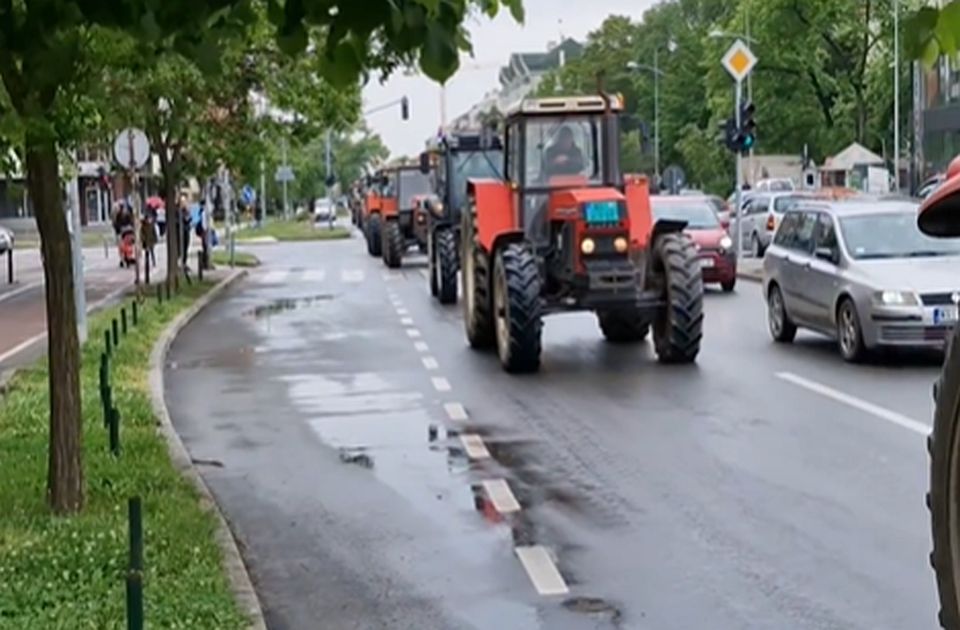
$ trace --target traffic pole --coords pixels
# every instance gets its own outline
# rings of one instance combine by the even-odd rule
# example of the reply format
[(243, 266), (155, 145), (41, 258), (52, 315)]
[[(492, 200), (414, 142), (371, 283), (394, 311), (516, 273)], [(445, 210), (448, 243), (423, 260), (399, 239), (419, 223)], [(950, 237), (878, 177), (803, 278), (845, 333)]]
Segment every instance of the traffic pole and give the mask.
[[(736, 258), (738, 266), (742, 258), (742, 236), (741, 218), (742, 188), (741, 184), (742, 174), (742, 152), (738, 149), (735, 153), (736, 164), (735, 169), (735, 200), (734, 205), (735, 219), (734, 223), (735, 227), (735, 233), (734, 237)], [(742, 82), (738, 79), (735, 83), (735, 120), (737, 129), (739, 129), (741, 124), (740, 114), (742, 95)]]

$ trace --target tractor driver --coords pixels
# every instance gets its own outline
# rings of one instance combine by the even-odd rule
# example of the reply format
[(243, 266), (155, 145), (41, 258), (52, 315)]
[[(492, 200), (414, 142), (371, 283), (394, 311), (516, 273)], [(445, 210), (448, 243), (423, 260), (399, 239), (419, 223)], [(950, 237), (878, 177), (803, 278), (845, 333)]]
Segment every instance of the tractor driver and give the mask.
[(584, 159), (580, 148), (575, 144), (574, 135), (569, 126), (564, 125), (559, 130), (556, 141), (546, 150), (546, 170), (548, 177), (552, 176), (575, 175), (581, 173), (584, 167)]

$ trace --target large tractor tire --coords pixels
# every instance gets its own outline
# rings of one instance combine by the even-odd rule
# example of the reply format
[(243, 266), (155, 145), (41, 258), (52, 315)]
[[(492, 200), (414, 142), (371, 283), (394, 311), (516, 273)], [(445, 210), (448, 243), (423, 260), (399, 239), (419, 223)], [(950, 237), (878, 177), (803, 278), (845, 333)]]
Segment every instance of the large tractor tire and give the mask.
[(680, 233), (669, 233), (658, 236), (654, 244), (653, 261), (654, 272), (663, 278), (665, 306), (657, 315), (653, 323), (653, 334), (656, 352), (659, 360), (664, 363), (692, 363), (699, 353), (702, 336), (703, 308), (703, 289), (702, 273), (696, 255), (695, 247), (687, 235)]
[(960, 626), (960, 537), (960, 429), (960, 348), (960, 326), (954, 328), (941, 375), (934, 389), (936, 404), (932, 434), (927, 439), (928, 450), (931, 456), (930, 489), (926, 501), (931, 514), (933, 550), (929, 558), (935, 572), (941, 607), (939, 615), (940, 626), (948, 630), (957, 630)]
[(438, 297), (439, 291), (437, 268), (437, 253), (436, 236), (435, 232), (431, 232), (428, 236), (428, 277), (431, 296)]
[(613, 343), (634, 343), (643, 341), (648, 335), (650, 327), (650, 322), (638, 313), (630, 310), (617, 310), (613, 311), (602, 311), (598, 313), (598, 320), (602, 333), (607, 341)]
[(471, 202), (470, 212), (463, 212), (462, 219), (461, 241), (462, 249), (461, 261), (463, 261), (461, 272), (464, 296), (463, 303), (463, 316), (467, 338), (471, 347), (475, 349), (490, 348), (495, 344), (495, 340), (489, 257), (483, 252), (476, 233), (476, 209)]
[(524, 373), (538, 371), (540, 364), (542, 324), (541, 289), (541, 276), (535, 256), (529, 247), (523, 244), (508, 244), (497, 252), (494, 269), (494, 312), (498, 355), (505, 370), (511, 373)]
[(382, 256), (385, 265), (390, 268), (400, 268), (405, 244), (403, 233), (398, 221), (394, 219), (388, 219), (385, 224), (383, 234), (383, 245)]
[(372, 256), (376, 257), (381, 255), (382, 247), (381, 218), (379, 214), (371, 214), (367, 219), (365, 228), (365, 234), (367, 243), (368, 253)]
[(441, 304), (455, 304), (457, 300), (457, 277), (459, 270), (459, 263), (456, 239), (454, 231), (450, 229), (443, 229), (436, 232), (434, 242), (434, 254), (435, 262), (433, 272), (437, 290), (436, 295)]

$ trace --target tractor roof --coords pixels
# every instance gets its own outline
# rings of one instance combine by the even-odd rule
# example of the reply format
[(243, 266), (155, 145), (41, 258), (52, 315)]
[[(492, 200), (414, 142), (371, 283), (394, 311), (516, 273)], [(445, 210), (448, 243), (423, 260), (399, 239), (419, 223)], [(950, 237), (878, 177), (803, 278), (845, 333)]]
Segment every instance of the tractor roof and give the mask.
[(623, 110), (623, 98), (619, 95), (612, 95), (604, 96), (599, 94), (573, 97), (550, 97), (524, 100), (509, 114), (511, 117), (521, 115), (541, 115), (579, 113), (604, 113), (607, 109), (609, 98), (609, 107), (611, 111), (619, 112)]
[(502, 149), (502, 143), (500, 137), (494, 132), (485, 132), (481, 130), (464, 130), (454, 132), (429, 140), (427, 144), (427, 150), (433, 152), (442, 152), (445, 148), (454, 151), (468, 151), (497, 150)]

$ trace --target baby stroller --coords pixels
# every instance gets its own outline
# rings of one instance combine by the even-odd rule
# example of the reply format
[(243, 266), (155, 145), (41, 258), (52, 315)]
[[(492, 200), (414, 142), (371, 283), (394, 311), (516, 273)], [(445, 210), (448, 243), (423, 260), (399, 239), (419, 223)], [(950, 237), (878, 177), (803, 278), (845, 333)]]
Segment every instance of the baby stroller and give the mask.
[(136, 262), (135, 249), (135, 234), (132, 226), (126, 225), (121, 228), (119, 236), (118, 250), (120, 261), (120, 268), (134, 266)]

